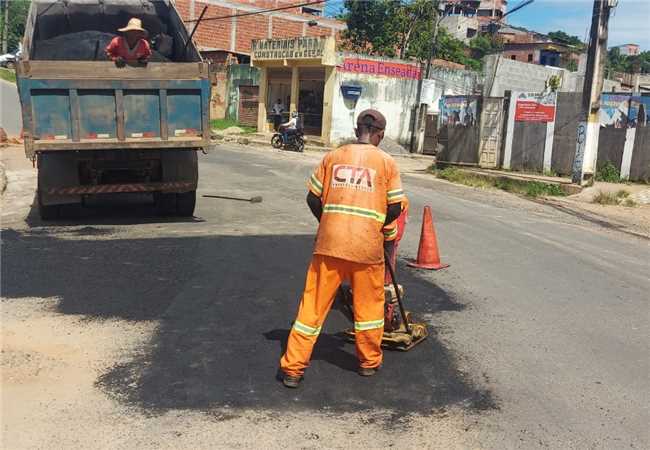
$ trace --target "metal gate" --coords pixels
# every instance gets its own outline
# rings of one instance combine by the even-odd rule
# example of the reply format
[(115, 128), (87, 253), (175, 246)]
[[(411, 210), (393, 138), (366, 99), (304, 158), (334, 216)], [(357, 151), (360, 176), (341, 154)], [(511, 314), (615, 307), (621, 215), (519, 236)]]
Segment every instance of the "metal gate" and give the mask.
[(247, 86), (239, 85), (239, 97), (238, 120), (240, 124), (254, 127), (257, 126), (258, 107), (258, 103), (259, 86)]
[(500, 97), (485, 97), (483, 101), (481, 117), (481, 126), (479, 146), (479, 166), (487, 168), (496, 168), (498, 165), (502, 140), (504, 115), (504, 99)]

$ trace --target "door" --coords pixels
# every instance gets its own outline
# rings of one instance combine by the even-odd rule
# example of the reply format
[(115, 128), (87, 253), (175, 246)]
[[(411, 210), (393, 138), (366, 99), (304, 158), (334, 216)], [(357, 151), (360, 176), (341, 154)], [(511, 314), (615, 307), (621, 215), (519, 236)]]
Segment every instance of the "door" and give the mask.
[(239, 101), (238, 116), (240, 124), (255, 127), (257, 126), (258, 108), (259, 101), (258, 100), (259, 86), (247, 86), (239, 85)]
[(427, 114), (425, 125), (425, 133), (423, 146), (422, 150), (423, 154), (434, 155), (436, 154), (438, 142), (438, 114)]
[(505, 116), (504, 109), (504, 99), (500, 97), (485, 97), (483, 103), (483, 107), (481, 115), (481, 128), (479, 148), (479, 166), (487, 168), (497, 168), (498, 164), (502, 138), (503, 120)]

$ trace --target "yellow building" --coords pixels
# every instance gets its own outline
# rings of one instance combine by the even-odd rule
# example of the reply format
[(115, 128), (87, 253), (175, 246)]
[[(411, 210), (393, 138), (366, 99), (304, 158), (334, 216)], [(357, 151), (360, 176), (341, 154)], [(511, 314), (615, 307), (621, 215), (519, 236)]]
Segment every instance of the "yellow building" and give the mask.
[(324, 144), (329, 144), (332, 119), (332, 104), (336, 86), (336, 65), (337, 59), (334, 36), (327, 37), (304, 37), (256, 40), (252, 42), (251, 55), (251, 65), (260, 69), (258, 101), (258, 114), (257, 127), (259, 132), (270, 132), (273, 128), (273, 123), (269, 120), (273, 104), (279, 100), (288, 112), (298, 111), (301, 115), (306, 134), (320, 136)]

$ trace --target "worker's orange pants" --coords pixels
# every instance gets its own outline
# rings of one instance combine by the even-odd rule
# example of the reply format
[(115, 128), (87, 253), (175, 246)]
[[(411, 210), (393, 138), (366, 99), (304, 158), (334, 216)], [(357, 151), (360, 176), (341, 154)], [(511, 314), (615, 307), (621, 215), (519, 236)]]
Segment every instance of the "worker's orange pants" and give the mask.
[(322, 255), (314, 255), (308, 270), (305, 288), (296, 319), (289, 335), (286, 352), (282, 357), (280, 363), (281, 370), (286, 374), (292, 376), (301, 376), (309, 364), (313, 348), (342, 281), (348, 280), (352, 285), (357, 357), (362, 368), (377, 368), (382, 362), (381, 342), (384, 325), (384, 264), (362, 264)]

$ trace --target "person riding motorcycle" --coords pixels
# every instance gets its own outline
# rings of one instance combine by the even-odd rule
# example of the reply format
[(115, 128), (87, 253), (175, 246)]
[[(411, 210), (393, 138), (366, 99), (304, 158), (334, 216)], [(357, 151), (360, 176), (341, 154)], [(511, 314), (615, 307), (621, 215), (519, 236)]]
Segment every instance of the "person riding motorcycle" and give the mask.
[(283, 141), (285, 145), (289, 142), (290, 137), (297, 133), (298, 129), (298, 112), (295, 111), (291, 113), (289, 121), (285, 123), (281, 124), (278, 131), (282, 133)]

